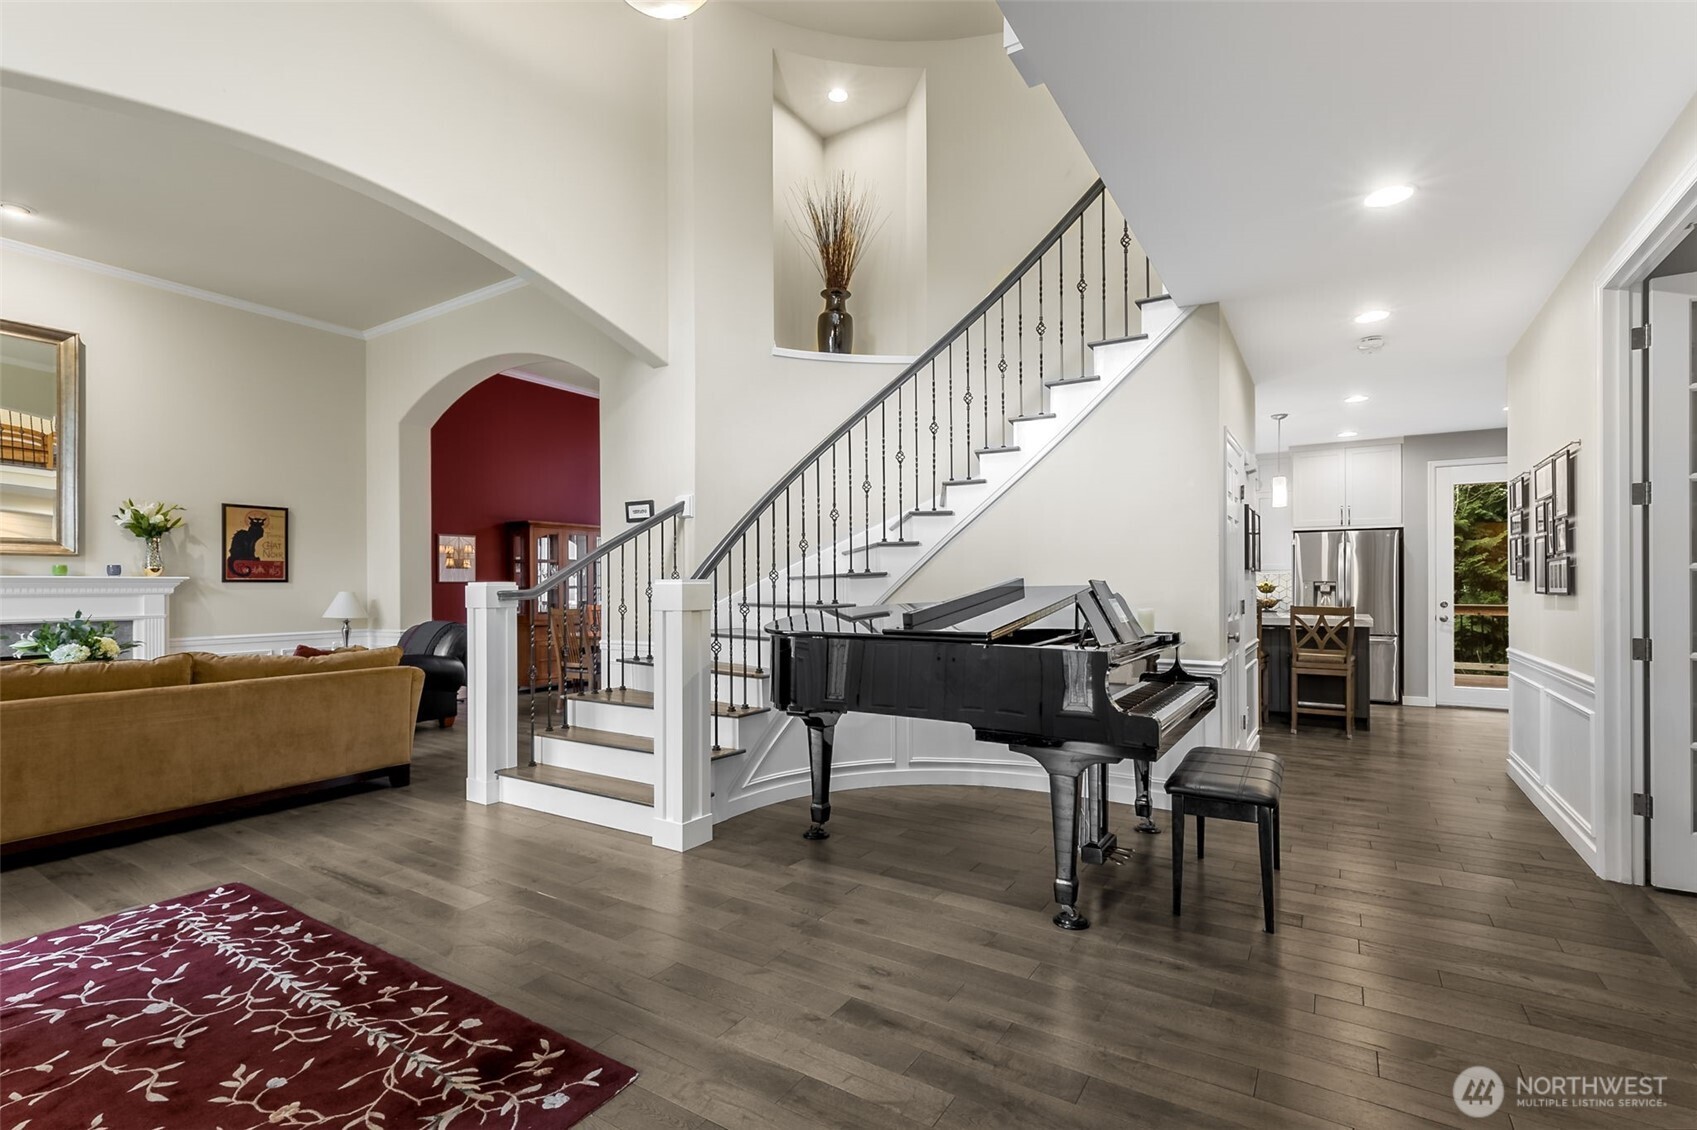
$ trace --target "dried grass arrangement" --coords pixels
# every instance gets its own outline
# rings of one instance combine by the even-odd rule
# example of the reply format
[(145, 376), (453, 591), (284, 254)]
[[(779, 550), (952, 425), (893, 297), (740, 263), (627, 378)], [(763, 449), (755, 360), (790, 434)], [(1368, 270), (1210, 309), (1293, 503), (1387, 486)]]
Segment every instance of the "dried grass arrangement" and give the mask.
[(815, 257), (815, 265), (827, 290), (847, 290), (866, 250), (881, 228), (884, 218), (879, 214), (875, 195), (870, 189), (862, 190), (851, 175), (840, 171), (822, 182), (804, 182), (794, 190), (793, 204), (800, 226), (791, 230), (804, 248)]

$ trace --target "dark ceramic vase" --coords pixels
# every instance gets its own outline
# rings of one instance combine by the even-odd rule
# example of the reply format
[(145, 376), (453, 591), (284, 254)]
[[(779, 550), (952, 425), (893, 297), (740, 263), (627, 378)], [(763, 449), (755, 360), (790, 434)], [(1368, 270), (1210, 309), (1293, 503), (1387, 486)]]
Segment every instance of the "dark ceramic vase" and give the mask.
[(818, 352), (847, 354), (852, 352), (854, 327), (852, 315), (845, 310), (845, 301), (852, 295), (847, 289), (834, 289), (821, 290), (821, 295), (826, 301), (826, 308), (818, 315), (816, 338)]

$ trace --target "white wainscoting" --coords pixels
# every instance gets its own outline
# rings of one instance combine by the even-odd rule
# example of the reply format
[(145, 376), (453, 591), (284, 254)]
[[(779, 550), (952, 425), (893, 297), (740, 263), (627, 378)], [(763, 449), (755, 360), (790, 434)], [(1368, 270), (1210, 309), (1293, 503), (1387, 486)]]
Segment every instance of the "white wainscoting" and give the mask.
[[(854, 789), (915, 785), (974, 785), (1048, 792), (1048, 777), (1036, 762), (1003, 746), (976, 741), (967, 725), (849, 713), (836, 727), (831, 784), (833, 794)], [(717, 822), (769, 805), (811, 795), (807, 738), (800, 719), (788, 718), (772, 728), (756, 746), (741, 756), (722, 759), (713, 763), (713, 818)], [(1222, 745), (1220, 711), (1215, 708), (1152, 767), (1152, 799), (1157, 808), (1169, 807), (1162, 783), (1185, 754), (1198, 745)], [(1132, 764), (1127, 761), (1110, 767), (1110, 800), (1129, 805), (1136, 799)], [(1191, 673), (1220, 679), (1222, 663), (1185, 659), (1185, 669)]]
[(1509, 653), (1510, 723), (1508, 774), (1595, 872), (1602, 873), (1602, 860), (1598, 845), (1599, 799), (1602, 795), (1602, 758), (1597, 738), (1595, 680), (1589, 676), (1511, 648)]
[[(170, 652), (197, 651), (223, 655), (254, 654), (289, 654), (302, 644), (327, 651), (342, 646), (340, 627), (321, 630), (290, 632), (172, 637), (169, 642)], [(352, 630), (350, 644), (375, 648), (394, 646), (403, 632), (393, 629)]]

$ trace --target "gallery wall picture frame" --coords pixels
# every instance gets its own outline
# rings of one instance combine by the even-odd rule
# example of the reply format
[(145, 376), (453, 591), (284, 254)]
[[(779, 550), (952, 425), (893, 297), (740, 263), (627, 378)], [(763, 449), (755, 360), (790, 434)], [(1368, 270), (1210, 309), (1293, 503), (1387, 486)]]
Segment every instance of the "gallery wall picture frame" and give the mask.
[(1551, 513), (1550, 500), (1545, 499), (1538, 502), (1535, 509), (1535, 525), (1534, 532), (1538, 535), (1548, 535), (1551, 522)]
[(1574, 479), (1573, 456), (1571, 450), (1565, 449), (1552, 457), (1554, 514), (1558, 518), (1565, 519), (1573, 516), (1573, 497)]
[(1533, 474), (1533, 493), (1535, 499), (1541, 501), (1553, 498), (1555, 491), (1555, 481), (1553, 459), (1546, 459), (1535, 467)]
[(1553, 595), (1573, 595), (1573, 561), (1571, 557), (1558, 555), (1551, 558), (1549, 565), (1548, 592)]
[(471, 535), (437, 535), (438, 568), (437, 582), (457, 583), (475, 580), (476, 538)]
[(222, 581), (227, 582), (256, 583), (287, 583), (289, 579), (289, 543), (291, 534), (288, 507), (223, 503), (222, 508)]
[(1533, 539), (1532, 569), (1534, 589), (1536, 593), (1548, 593), (1549, 569), (1550, 559), (1548, 538), (1540, 534)]

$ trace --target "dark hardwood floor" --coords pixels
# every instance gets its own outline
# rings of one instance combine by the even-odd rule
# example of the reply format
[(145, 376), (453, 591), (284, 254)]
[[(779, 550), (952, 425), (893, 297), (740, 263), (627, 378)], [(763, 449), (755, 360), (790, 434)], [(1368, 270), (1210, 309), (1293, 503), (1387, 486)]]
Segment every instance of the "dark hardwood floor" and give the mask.
[[(719, 825), (712, 844), (679, 856), (627, 835), (463, 799), (463, 730), (421, 729), (412, 787), (377, 788), (10, 870), (0, 876), (0, 932), (10, 939), (225, 881), (244, 881), (637, 1067), (639, 1082), (584, 1125), (599, 1127), (1317, 1127), (1338, 1126), (1697, 1127), (1697, 949), (1645, 892), (1600, 883), (1505, 776), (1506, 717), (1486, 712), (1376, 708), (1372, 734), (1269, 732), (1266, 745), (1286, 758), (1278, 935), (1261, 932), (1254, 826), (1211, 821), (1205, 861), (1187, 861), (1185, 917), (1170, 918), (1169, 837), (1130, 836), (1130, 812), (1116, 808), (1117, 827), (1138, 853), (1122, 866), (1085, 869), (1091, 931), (1068, 935), (1049, 925), (1048, 797), (1039, 793), (935, 786), (839, 793), (829, 841), (804, 843), (805, 802), (787, 803)], [(1662, 1109), (1504, 1111), (1481, 1122), (1460, 1115), (1450, 1096), (1457, 1071), (1478, 1064), (1516, 1075), (1668, 1075)]]

